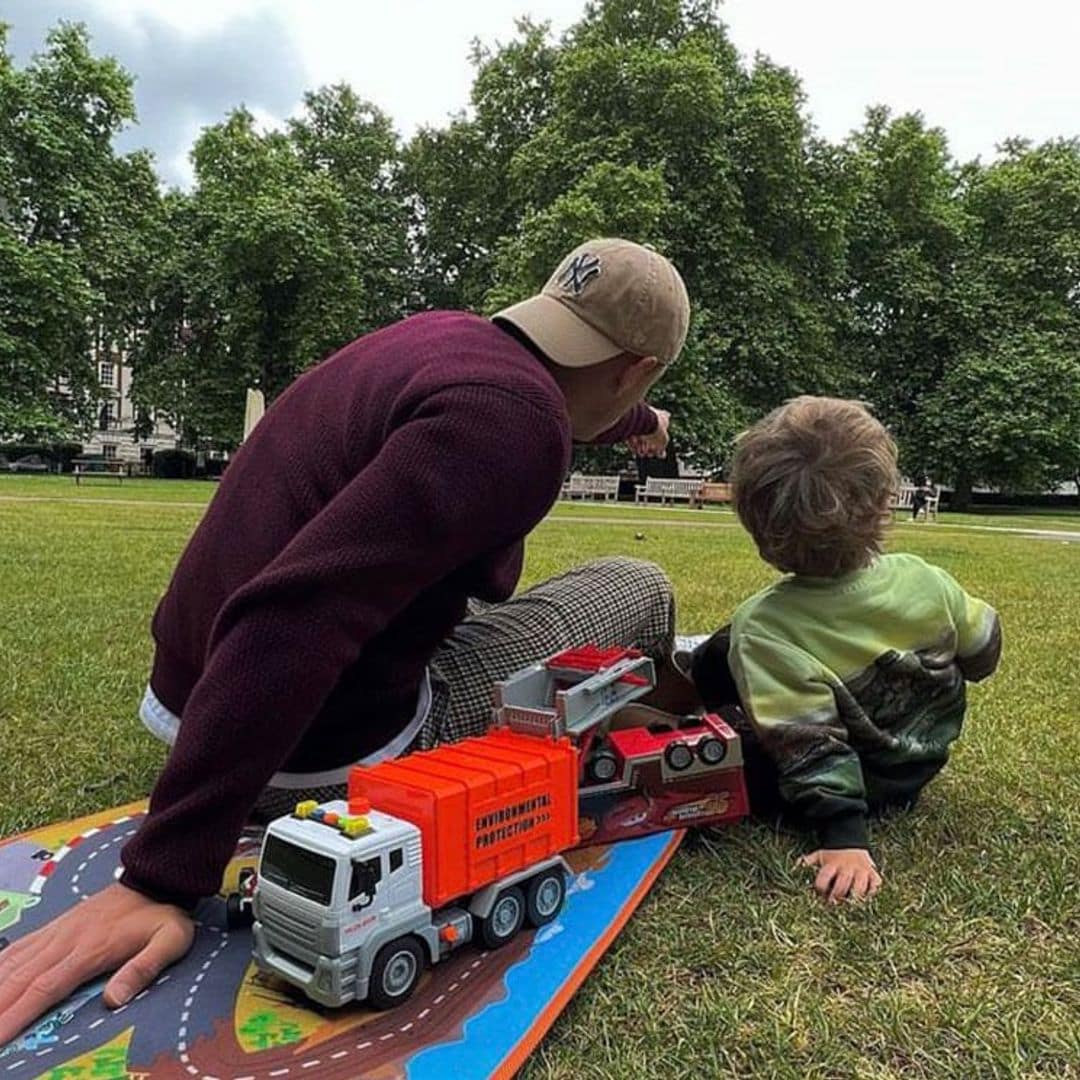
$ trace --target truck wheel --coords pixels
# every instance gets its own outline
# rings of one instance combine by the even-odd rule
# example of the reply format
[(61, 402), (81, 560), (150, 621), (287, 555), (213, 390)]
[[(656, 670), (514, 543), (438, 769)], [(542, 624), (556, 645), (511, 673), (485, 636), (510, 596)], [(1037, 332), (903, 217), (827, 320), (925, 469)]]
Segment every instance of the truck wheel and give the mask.
[(551, 922), (561, 911), (565, 898), (565, 880), (563, 872), (560, 868), (554, 868), (543, 872), (532, 879), (529, 884), (526, 896), (526, 916), (531, 926), (539, 928)]
[(490, 949), (498, 948), (507, 943), (518, 933), (524, 920), (525, 912), (525, 899), (521, 889), (516, 886), (511, 886), (499, 894), (490, 913), (481, 923), (481, 937), (486, 947)]
[(673, 742), (668, 745), (664, 754), (665, 759), (669, 767), (674, 771), (683, 771), (693, 763), (693, 755), (688, 745), (683, 742)]
[(593, 755), (589, 762), (589, 773), (596, 782), (606, 783), (615, 779), (618, 771), (618, 762), (614, 754), (610, 750), (602, 749)]
[(415, 938), (403, 937), (387, 943), (376, 954), (370, 975), (368, 999), (372, 1006), (381, 1010), (392, 1008), (404, 1002), (410, 998), (417, 984), (424, 965), (424, 955), (420, 944)]
[(239, 893), (230, 893), (226, 900), (226, 924), (229, 929), (238, 929), (251, 926), (255, 920), (250, 903), (244, 904)]
[(711, 736), (700, 741), (697, 747), (697, 752), (701, 761), (707, 765), (716, 765), (724, 760), (727, 750), (726, 744), (719, 739)]

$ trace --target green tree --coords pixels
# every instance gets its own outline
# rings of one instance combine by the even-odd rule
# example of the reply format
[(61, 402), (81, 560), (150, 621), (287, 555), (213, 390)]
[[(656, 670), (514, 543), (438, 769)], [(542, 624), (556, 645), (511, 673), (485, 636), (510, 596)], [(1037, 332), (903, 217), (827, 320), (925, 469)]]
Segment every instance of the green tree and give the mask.
[[(1080, 141), (1058, 139), (1036, 147), (1012, 139), (992, 165), (964, 170), (960, 199), (966, 222), (965, 243), (955, 270), (952, 307), (958, 344), (956, 368), (946, 372), (939, 386), (920, 403), (926, 446), (937, 450), (941, 466), (952, 471), (958, 505), (967, 505), (973, 481), (1011, 490), (1041, 490), (1080, 473), (1078, 418), (1080, 414), (1080, 381), (1075, 368), (1080, 327)], [(970, 398), (967, 408), (959, 409), (964, 394)]]
[(967, 220), (958, 196), (959, 177), (942, 130), (928, 127), (919, 113), (893, 118), (886, 108), (870, 108), (864, 128), (852, 136), (843, 148), (842, 171), (849, 193), (846, 303), (841, 322), (841, 339), (852, 364), (863, 373), (855, 389), (872, 403), (900, 438), (906, 462), (908, 445), (916, 438), (917, 418), (924, 395), (936, 387), (965, 345), (964, 327), (957, 317), (954, 286), (957, 263), (963, 250)]
[[(408, 150), (440, 184), (414, 184), (425, 252), (433, 265), (454, 267), (443, 280), (469, 283), (459, 296), (489, 309), (521, 297), (542, 283), (560, 254), (593, 235), (621, 235), (652, 244), (672, 258), (684, 274), (696, 311), (685, 358), (657, 389), (655, 401), (676, 413), (672, 453), (710, 469), (723, 464), (735, 430), (752, 414), (795, 392), (834, 389), (846, 381), (835, 347), (833, 310), (842, 285), (844, 221), (838, 168), (828, 148), (812, 137), (798, 80), (762, 58), (746, 68), (728, 39), (714, 3), (673, 0), (606, 0), (588, 5), (583, 19), (557, 44), (527, 23), (517, 40), (485, 55), (473, 90), (474, 118), (458, 118), (444, 136), (424, 132)], [(470, 206), (467, 231), (459, 232), (444, 207)], [(469, 159), (465, 148), (487, 146), (498, 132), (500, 152)], [(483, 177), (483, 187), (461, 198), (470, 188), (470, 168)], [(463, 246), (466, 236), (482, 236), (481, 251)]]
[(416, 134), (404, 151), (402, 183), (412, 208), (416, 237), (416, 254), (423, 298), (432, 307), (479, 309), (495, 281), (496, 250), (502, 237), (512, 230), (526, 208), (506, 182), (512, 158), (546, 120), (551, 107), (551, 92), (557, 49), (549, 40), (548, 24), (522, 19), (517, 22), (518, 38), (493, 50), (475, 42), (471, 56), (476, 75), (471, 93), (471, 116), (457, 115), (444, 129), (424, 128)]
[(974, 483), (1015, 490), (1039, 490), (1075, 473), (1079, 385), (1074, 368), (1080, 279), (1080, 160), (1076, 143), (1059, 141), (1034, 149), (1022, 142), (1009, 142), (995, 164), (958, 166), (950, 156), (944, 132), (928, 127), (920, 114), (892, 118), (884, 108), (870, 109), (865, 127), (845, 143), (840, 161), (849, 194), (847, 299), (840, 324), (843, 347), (865, 372), (857, 391), (874, 403), (900, 439), (902, 468), (911, 476), (929, 475), (954, 486), (954, 506), (967, 507)]
[(1034, 147), (1020, 139), (1005, 143), (1001, 157), (990, 166), (968, 171), (961, 201), (970, 222), (968, 251), (962, 269), (967, 290), (966, 332), (986, 344), (1020, 327), (1075, 333), (1080, 322), (1080, 140), (1056, 140)]
[(1075, 337), (1022, 329), (985, 350), (964, 353), (924, 399), (921, 423), (925, 457), (946, 475), (963, 477), (1009, 491), (1042, 491), (1075, 477), (1080, 453), (1080, 345)]
[(397, 143), (386, 117), (341, 85), (307, 95), (305, 113), (284, 131), (259, 132), (250, 113), (242, 109), (202, 133), (193, 151), (196, 185), (191, 196), (173, 194), (167, 205), (171, 241), (168, 255), (159, 261), (145, 333), (136, 351), (135, 394), (145, 409), (158, 408), (189, 438), (234, 445), (240, 435), (245, 387), (258, 385), (272, 401), (298, 374), (353, 338), (402, 315), (413, 291), (404, 202), (397, 192)]
[(94, 297), (75, 259), (59, 244), (45, 240), (29, 246), (6, 225), (0, 225), (0, 439), (60, 440), (86, 419), (96, 398), (96, 384), (89, 351), (90, 341), (87, 330), (93, 311)]
[(61, 24), (48, 35), (44, 51), (18, 70), (6, 49), (6, 30), (0, 25), (0, 386), (0, 436), (60, 437), (91, 424), (101, 395), (95, 360), (126, 346), (152, 250), (145, 237), (158, 208), (157, 185), (147, 155), (116, 156), (111, 139), (135, 117), (131, 78), (113, 59), (92, 56), (84, 27)]
[(346, 228), (340, 240), (363, 292), (362, 314), (367, 327), (381, 326), (401, 316), (407, 306), (416, 302), (408, 237), (409, 218), (400, 187), (400, 144), (388, 117), (371, 104), (360, 99), (350, 87), (340, 83), (305, 95), (305, 113), (288, 123), (289, 138), (306, 173), (330, 179), (343, 200), (347, 211)]

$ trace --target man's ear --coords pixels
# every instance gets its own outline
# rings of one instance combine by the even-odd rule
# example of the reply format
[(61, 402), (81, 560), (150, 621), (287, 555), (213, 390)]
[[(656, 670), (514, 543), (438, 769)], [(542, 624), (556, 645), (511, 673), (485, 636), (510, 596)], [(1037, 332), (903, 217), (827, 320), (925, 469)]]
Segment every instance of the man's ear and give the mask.
[(645, 356), (636, 358), (624, 368), (619, 377), (617, 391), (620, 397), (628, 394), (642, 399), (663, 366), (662, 362), (655, 356)]

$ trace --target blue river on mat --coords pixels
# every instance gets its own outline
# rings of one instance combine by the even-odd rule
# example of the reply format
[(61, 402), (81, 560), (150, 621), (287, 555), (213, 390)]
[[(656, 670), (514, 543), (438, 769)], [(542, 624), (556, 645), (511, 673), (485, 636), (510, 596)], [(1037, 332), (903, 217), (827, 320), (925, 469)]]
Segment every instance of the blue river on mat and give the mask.
[(671, 837), (667, 831), (613, 845), (602, 869), (585, 871), (570, 883), (566, 905), (559, 919), (538, 934), (527, 957), (506, 972), (507, 995), (466, 1022), (463, 1039), (433, 1047), (416, 1055), (407, 1064), (407, 1080), (445, 1080), (446, 1076), (489, 1077), (525, 1035), (543, 1009), (572, 974), (582, 958), (619, 913), (627, 899), (660, 856)]

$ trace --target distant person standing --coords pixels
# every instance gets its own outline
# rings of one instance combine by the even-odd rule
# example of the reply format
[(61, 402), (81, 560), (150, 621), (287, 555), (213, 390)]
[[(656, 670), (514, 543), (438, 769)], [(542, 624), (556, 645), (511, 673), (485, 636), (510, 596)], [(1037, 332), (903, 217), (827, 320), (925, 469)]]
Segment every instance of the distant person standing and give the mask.
[(917, 520), (921, 511), (924, 512), (930, 497), (932, 493), (924, 477), (918, 486), (917, 485), (913, 493), (912, 503), (913, 507), (912, 521)]

